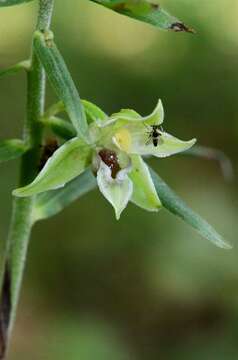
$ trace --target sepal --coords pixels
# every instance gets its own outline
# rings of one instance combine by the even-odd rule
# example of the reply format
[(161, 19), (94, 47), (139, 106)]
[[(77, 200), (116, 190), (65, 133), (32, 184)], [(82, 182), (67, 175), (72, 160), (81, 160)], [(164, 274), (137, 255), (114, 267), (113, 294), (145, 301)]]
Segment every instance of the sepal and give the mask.
[(59, 188), (64, 186), (68, 182), (77, 176), (81, 174), (90, 163), (91, 155), (91, 151), (90, 147), (86, 145), (79, 138), (75, 138), (70, 140), (63, 145), (58, 149), (46, 163), (43, 169), (32, 183), (24, 187), (17, 189), (13, 191), (13, 195), (21, 197), (30, 196), (43, 192), (50, 190)]
[(151, 177), (148, 167), (141, 157), (137, 155), (131, 156), (132, 166), (132, 170), (129, 175), (129, 176), (133, 183), (133, 194), (131, 200), (133, 202), (138, 206), (148, 211), (158, 211), (162, 206)]

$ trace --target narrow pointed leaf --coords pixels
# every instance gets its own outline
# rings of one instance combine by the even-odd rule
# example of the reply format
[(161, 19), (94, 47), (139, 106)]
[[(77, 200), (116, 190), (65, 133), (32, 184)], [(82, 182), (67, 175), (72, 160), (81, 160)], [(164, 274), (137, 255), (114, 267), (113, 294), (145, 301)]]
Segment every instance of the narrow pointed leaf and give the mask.
[(33, 0), (0, 0), (0, 7), (3, 7), (16, 5), (29, 2)]
[(84, 145), (80, 139), (74, 138), (66, 143), (57, 150), (47, 162), (42, 170), (36, 178), (32, 183), (24, 187), (14, 190), (13, 195), (21, 197), (30, 196), (43, 192), (61, 187), (65, 185), (68, 182), (82, 173), (89, 164), (91, 151), (89, 147)]
[(119, 13), (141, 21), (148, 23), (157, 27), (164, 30), (169, 30), (177, 32), (194, 32), (194, 30), (188, 27), (182, 22), (175, 17), (171, 15), (162, 8), (157, 2), (157, 0), (90, 0), (108, 8)]
[(222, 237), (221, 235), (217, 233), (215, 229), (205, 220), (199, 215), (192, 210), (169, 186), (150, 168), (151, 175), (157, 191), (163, 206), (172, 213), (178, 216), (188, 224), (194, 228), (199, 234), (213, 243), (218, 247), (226, 249), (230, 249), (231, 247)]
[(37, 31), (34, 36), (34, 48), (38, 57), (45, 69), (47, 75), (52, 86), (60, 100), (62, 100), (68, 113), (69, 117), (77, 132), (85, 141), (88, 141), (88, 127), (85, 112), (80, 99), (78, 92), (64, 61), (53, 40), (53, 36), (51, 32), (46, 32), (44, 33)]
[(95, 188), (97, 184), (95, 177), (89, 169), (68, 183), (61, 189), (54, 190), (37, 195), (35, 201), (33, 211), (33, 222), (44, 219), (48, 218), (55, 215), (61, 211), (66, 207), (76, 200), (82, 196)]
[(71, 123), (60, 118), (53, 116), (50, 118), (44, 118), (42, 119), (42, 123), (50, 129), (56, 135), (62, 138), (63, 139), (68, 140), (76, 136), (76, 132), (74, 128)]
[(9, 140), (4, 140), (0, 141), (0, 162), (2, 162), (10, 160), (17, 158), (21, 156), (26, 152), (28, 148), (27, 147), (22, 140), (16, 139), (11, 139)]
[(17, 73), (22, 70), (24, 70), (28, 71), (30, 69), (31, 63), (29, 60), (25, 60), (25, 61), (20, 62), (8, 68), (1, 70), (0, 71), (0, 78), (5, 77), (3, 76), (13, 75)]

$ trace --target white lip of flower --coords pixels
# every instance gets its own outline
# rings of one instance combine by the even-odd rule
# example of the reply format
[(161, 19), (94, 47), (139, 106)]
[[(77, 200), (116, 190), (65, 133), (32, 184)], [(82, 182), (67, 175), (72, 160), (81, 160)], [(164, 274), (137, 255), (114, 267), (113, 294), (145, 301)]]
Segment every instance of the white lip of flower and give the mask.
[(128, 203), (131, 198), (133, 191), (133, 184), (131, 180), (128, 176), (128, 174), (131, 170), (131, 165), (121, 170), (117, 173), (115, 178), (112, 177), (112, 172), (109, 166), (106, 165), (101, 159), (99, 168), (97, 172), (97, 180), (98, 186), (101, 192), (104, 196), (111, 204), (114, 208), (117, 220), (119, 219), (122, 212), (126, 207)]

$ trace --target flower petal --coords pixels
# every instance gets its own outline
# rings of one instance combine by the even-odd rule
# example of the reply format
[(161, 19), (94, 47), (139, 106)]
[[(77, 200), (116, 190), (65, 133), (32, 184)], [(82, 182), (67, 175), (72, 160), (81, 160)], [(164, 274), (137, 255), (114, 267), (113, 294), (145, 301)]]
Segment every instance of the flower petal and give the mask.
[(114, 208), (117, 220), (119, 219), (122, 212), (127, 205), (132, 195), (133, 189), (133, 185), (131, 181), (128, 176), (128, 171), (130, 171), (130, 167), (124, 169), (119, 171), (115, 179), (112, 178), (111, 173), (111, 169), (101, 160), (99, 169), (97, 173), (97, 180), (99, 188), (101, 192), (104, 196), (111, 204)]
[(146, 210), (151, 211), (158, 211), (162, 206), (151, 177), (150, 173), (146, 164), (141, 157), (137, 155), (131, 155), (132, 165), (132, 170), (129, 175), (129, 176), (133, 183), (133, 194), (131, 200), (132, 202)]
[(139, 114), (135, 111), (130, 109), (123, 109), (119, 112), (111, 115), (109, 119), (103, 122), (100, 122), (98, 125), (102, 127), (108, 126), (116, 122), (118, 127), (129, 122), (139, 122), (144, 123), (148, 125), (152, 124), (155, 125), (159, 125), (163, 123), (164, 117), (164, 111), (163, 107), (162, 102), (163, 101), (159, 100), (155, 108), (151, 114), (147, 116), (144, 117)]
[(188, 149), (196, 143), (196, 138), (189, 141), (183, 141), (165, 132), (161, 132), (161, 135), (157, 138), (159, 143), (155, 146), (150, 136), (150, 132), (141, 124), (130, 124), (117, 131), (113, 139), (114, 144), (121, 150), (126, 152), (130, 154), (145, 155), (152, 155), (158, 157), (165, 157), (184, 151)]
[(113, 124), (117, 122), (117, 123), (120, 122), (120, 125), (126, 122), (131, 121), (141, 121), (141, 117), (140, 114), (135, 111), (131, 109), (122, 109), (120, 112), (112, 114), (108, 119), (109, 120), (102, 121), (98, 121), (97, 124), (100, 127), (106, 127)]
[(163, 123), (164, 119), (164, 110), (163, 105), (161, 100), (159, 98), (159, 100), (155, 108), (151, 114), (147, 116), (142, 118), (145, 123), (149, 125), (160, 125)]
[(104, 121), (108, 119), (108, 117), (98, 106), (91, 102), (86, 100), (82, 100), (82, 104), (83, 104), (87, 119), (89, 123), (96, 121)]
[(13, 191), (13, 195), (22, 197), (35, 195), (35, 194), (58, 188), (64, 186), (68, 182), (74, 178), (82, 173), (89, 164), (91, 152), (90, 148), (78, 138), (74, 138), (66, 143), (58, 149), (46, 163), (43, 169), (32, 183), (24, 187), (17, 189)]
[(156, 147), (152, 142), (149, 144), (145, 144), (140, 147), (134, 152), (139, 153), (142, 155), (146, 155), (146, 154), (155, 156), (160, 158), (169, 156), (186, 150), (193, 146), (196, 142), (196, 138), (189, 141), (183, 141), (167, 133), (163, 132), (163, 133), (160, 138), (159, 141), (158, 145)]

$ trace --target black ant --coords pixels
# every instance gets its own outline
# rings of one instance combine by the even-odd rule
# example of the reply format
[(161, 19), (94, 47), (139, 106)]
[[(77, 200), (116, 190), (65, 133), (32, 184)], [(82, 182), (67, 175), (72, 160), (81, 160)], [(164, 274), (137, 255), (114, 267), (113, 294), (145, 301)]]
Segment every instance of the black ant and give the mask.
[(150, 129), (148, 132), (148, 139), (147, 144), (152, 141), (153, 145), (156, 147), (160, 144), (164, 143), (163, 142), (163, 140), (161, 138), (163, 132), (163, 128), (159, 125), (149, 125)]

